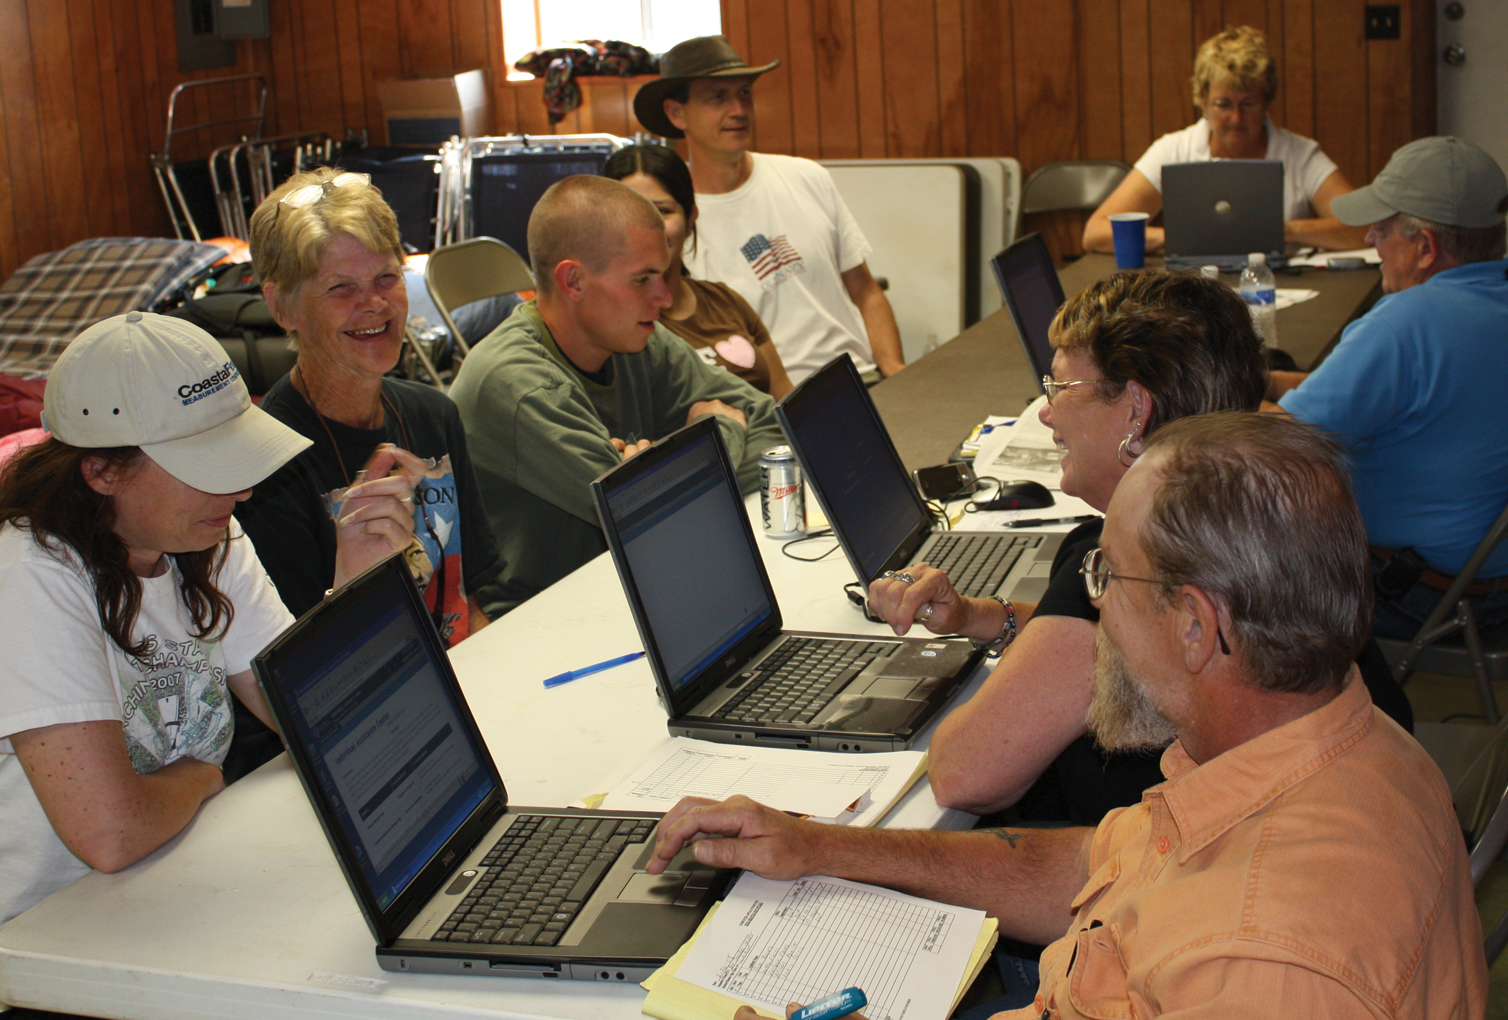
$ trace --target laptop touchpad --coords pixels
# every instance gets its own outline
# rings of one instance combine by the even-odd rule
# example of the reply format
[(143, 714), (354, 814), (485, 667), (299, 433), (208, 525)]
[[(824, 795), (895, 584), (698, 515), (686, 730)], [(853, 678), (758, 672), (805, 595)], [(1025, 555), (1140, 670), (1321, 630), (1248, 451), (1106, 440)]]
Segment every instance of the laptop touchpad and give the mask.
[(673, 903), (686, 883), (688, 877), (685, 873), (677, 874), (652, 875), (640, 873), (632, 876), (616, 900), (621, 901), (651, 903)]
[(918, 681), (911, 679), (905, 679), (890, 677), (877, 677), (864, 690), (850, 692), (873, 698), (891, 698), (902, 699), (907, 697), (916, 685)]

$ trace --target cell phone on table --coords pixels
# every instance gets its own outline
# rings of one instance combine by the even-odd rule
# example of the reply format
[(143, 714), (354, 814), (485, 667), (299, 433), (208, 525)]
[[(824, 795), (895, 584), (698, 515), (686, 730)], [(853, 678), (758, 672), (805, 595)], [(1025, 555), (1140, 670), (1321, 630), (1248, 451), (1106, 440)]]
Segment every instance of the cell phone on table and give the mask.
[(973, 469), (968, 463), (948, 463), (917, 469), (911, 474), (919, 490), (925, 500), (946, 501), (972, 494), (977, 488), (977, 479)]

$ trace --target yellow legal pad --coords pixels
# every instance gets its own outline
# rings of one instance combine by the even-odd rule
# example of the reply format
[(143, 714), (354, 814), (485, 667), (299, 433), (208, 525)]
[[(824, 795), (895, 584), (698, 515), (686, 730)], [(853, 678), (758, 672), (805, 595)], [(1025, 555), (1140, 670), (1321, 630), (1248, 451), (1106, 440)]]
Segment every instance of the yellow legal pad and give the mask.
[[(658, 970), (641, 983), (648, 993), (642, 1008), (643, 1014), (663, 1020), (729, 1020), (743, 1002), (681, 979), (676, 975), (682, 963), (717, 911), (715, 906), (708, 913), (694, 935)], [(986, 917), (977, 937), (965, 972), (961, 978), (948, 1013), (956, 1009), (966, 991), (980, 973), (998, 939), (997, 919)], [(757, 1010), (761, 1015), (780, 1020), (784, 1018), (763, 1010)]]

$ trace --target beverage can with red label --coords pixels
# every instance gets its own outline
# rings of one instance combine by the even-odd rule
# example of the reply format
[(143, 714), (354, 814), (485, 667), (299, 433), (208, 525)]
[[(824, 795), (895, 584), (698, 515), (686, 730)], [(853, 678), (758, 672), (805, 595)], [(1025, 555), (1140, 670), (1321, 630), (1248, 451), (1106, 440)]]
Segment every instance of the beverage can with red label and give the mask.
[(806, 530), (801, 470), (789, 445), (766, 449), (761, 456), (761, 503), (764, 533), (767, 538), (781, 539), (794, 538), (805, 534)]

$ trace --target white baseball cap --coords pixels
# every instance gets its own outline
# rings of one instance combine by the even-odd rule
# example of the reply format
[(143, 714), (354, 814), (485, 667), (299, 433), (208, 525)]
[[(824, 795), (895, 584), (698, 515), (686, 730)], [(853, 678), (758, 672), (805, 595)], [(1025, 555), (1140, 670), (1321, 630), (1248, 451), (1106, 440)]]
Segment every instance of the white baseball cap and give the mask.
[(244, 381), (223, 348), (206, 332), (183, 319), (135, 311), (95, 323), (70, 343), (53, 367), (44, 394), (43, 424), (61, 443), (84, 448), (140, 446), (146, 455), (180, 481), (207, 493), (236, 493), (258, 484), (312, 443), (253, 404)]

